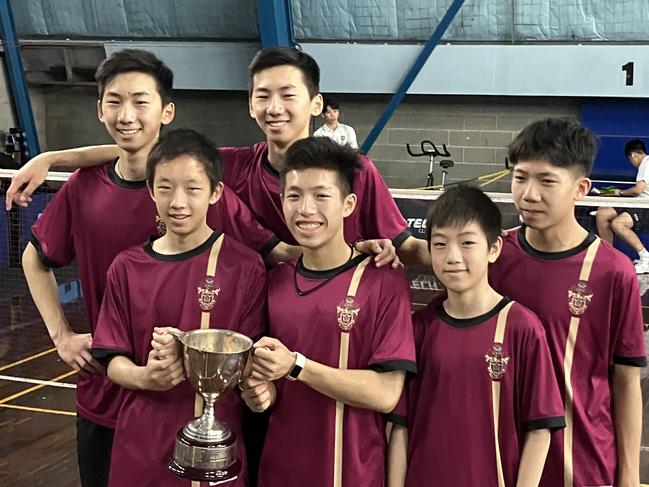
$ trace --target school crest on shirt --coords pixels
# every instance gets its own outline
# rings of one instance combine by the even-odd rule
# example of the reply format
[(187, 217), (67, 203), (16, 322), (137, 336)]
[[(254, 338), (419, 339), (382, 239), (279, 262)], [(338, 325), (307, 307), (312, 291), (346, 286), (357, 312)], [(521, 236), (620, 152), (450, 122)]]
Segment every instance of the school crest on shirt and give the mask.
[(197, 288), (198, 292), (198, 301), (200, 306), (203, 311), (207, 312), (212, 309), (219, 294), (220, 289), (214, 285), (214, 279), (211, 277), (206, 277), (203, 285)]
[(162, 219), (161, 220), (160, 216), (156, 215), (155, 221), (156, 231), (159, 237), (165, 235), (167, 230), (166, 225)]
[(489, 353), (485, 354), (485, 358), (487, 366), (487, 370), (491, 379), (499, 382), (503, 377), (507, 369), (507, 367), (510, 357), (505, 354), (503, 350), (503, 345), (500, 343), (494, 343)]
[(359, 314), (360, 308), (355, 302), (353, 297), (349, 296), (338, 304), (337, 309), (337, 323), (341, 330), (347, 332), (352, 329), (355, 324)]
[(580, 316), (586, 311), (593, 297), (593, 293), (585, 281), (581, 280), (568, 290), (568, 304), (571, 314), (575, 316)]

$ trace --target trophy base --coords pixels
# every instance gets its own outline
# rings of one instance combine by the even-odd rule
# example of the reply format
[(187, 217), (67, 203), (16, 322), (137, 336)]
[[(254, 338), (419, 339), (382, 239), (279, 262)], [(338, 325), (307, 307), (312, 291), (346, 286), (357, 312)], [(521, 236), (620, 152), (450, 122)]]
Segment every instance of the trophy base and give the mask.
[(223, 483), (237, 478), (241, 470), (241, 461), (235, 457), (236, 438), (233, 432), (225, 441), (213, 443), (202, 441), (187, 437), (183, 429), (177, 433), (174, 453), (168, 464), (168, 469), (177, 476), (191, 480)]
[(179, 464), (172, 458), (168, 465), (168, 469), (173, 473), (178, 476), (189, 480), (210, 482), (212, 484), (229, 482), (237, 479), (241, 469), (241, 464), (238, 459), (230, 468), (223, 470), (211, 470), (194, 468)]

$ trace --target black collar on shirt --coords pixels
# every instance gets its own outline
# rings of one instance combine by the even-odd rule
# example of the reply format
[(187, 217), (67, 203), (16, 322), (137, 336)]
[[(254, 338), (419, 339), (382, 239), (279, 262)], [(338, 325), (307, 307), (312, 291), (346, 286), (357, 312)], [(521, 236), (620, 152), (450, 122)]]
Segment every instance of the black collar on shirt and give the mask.
[(517, 239), (522, 249), (529, 255), (536, 258), (547, 260), (556, 260), (573, 256), (587, 249), (590, 245), (597, 237), (594, 233), (589, 232), (585, 239), (577, 246), (571, 249), (559, 252), (543, 252), (532, 247), (526, 239), (525, 234), (526, 225), (522, 225), (517, 232)]
[(186, 260), (202, 253), (209, 249), (221, 234), (221, 231), (215, 230), (207, 240), (196, 248), (177, 254), (163, 254), (156, 252), (153, 248), (153, 242), (160, 237), (154, 236), (150, 237), (146, 244), (143, 246), (145, 252), (156, 260), (169, 262)]
[(497, 314), (510, 302), (510, 298), (503, 297), (496, 306), (487, 312), (476, 317), (464, 319), (455, 318), (448, 314), (444, 308), (443, 303), (440, 303), (437, 307), (437, 311), (440, 319), (450, 326), (460, 328), (467, 328), (481, 324)]
[[(368, 255), (361, 254), (353, 258), (354, 250), (351, 245), (351, 254), (349, 260), (345, 263), (335, 268), (319, 271), (304, 268), (302, 256), (299, 257), (294, 272), (294, 285), (296, 293), (302, 297), (307, 296), (313, 293), (329, 283), (338, 275), (347, 270), (354, 267), (365, 259)], [(301, 289), (298, 284), (297, 275), (298, 273), (308, 278), (321, 280), (321, 282), (307, 290)]]
[(297, 273), (306, 278), (313, 279), (330, 279), (344, 272), (349, 269), (354, 267), (364, 260), (368, 255), (362, 253), (357, 256), (349, 260), (340, 266), (331, 269), (323, 270), (314, 270), (306, 268), (303, 263), (302, 256), (299, 257), (297, 262), (296, 269)]
[(112, 182), (121, 187), (127, 189), (140, 189), (146, 187), (146, 180), (135, 181), (131, 181), (123, 179), (117, 175), (115, 167), (119, 158), (117, 158), (107, 165), (108, 175)]
[(277, 178), (279, 178), (280, 174), (271, 164), (267, 157), (263, 164), (263, 168), (273, 176)]

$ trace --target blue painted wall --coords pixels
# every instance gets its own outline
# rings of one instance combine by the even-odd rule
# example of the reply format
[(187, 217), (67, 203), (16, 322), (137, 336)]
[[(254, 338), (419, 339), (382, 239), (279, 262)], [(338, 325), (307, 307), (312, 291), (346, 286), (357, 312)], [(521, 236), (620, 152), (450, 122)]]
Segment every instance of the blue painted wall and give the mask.
[(592, 179), (602, 179), (628, 181), (634, 181), (637, 171), (624, 156), (624, 147), (627, 141), (636, 138), (643, 140), (649, 147), (649, 100), (641, 99), (596, 99), (585, 101), (581, 108), (581, 122), (597, 135), (600, 141), (600, 148), (591, 175)]

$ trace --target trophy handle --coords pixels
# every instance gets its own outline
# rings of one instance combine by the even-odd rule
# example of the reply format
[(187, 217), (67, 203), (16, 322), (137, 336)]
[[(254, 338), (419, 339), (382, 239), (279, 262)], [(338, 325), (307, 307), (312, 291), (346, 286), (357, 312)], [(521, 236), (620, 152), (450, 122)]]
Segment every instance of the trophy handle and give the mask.
[(178, 332), (174, 330), (168, 330), (167, 333), (171, 335), (176, 339), (179, 344), (183, 345), (183, 339), (186, 332)]
[(166, 332), (173, 337), (177, 343), (180, 349), (180, 353), (181, 361), (183, 368), (184, 376), (186, 377), (188, 376), (187, 371), (185, 367), (184, 353), (184, 349), (185, 345), (183, 340), (185, 335), (188, 332), (177, 331), (173, 330), (169, 330)]
[(238, 384), (237, 385), (240, 390), (244, 391), (244, 384), (243, 386), (244, 380), (252, 376), (252, 370), (253, 360), (256, 349), (257, 348), (253, 347), (247, 357), (246, 364), (238, 380)]

